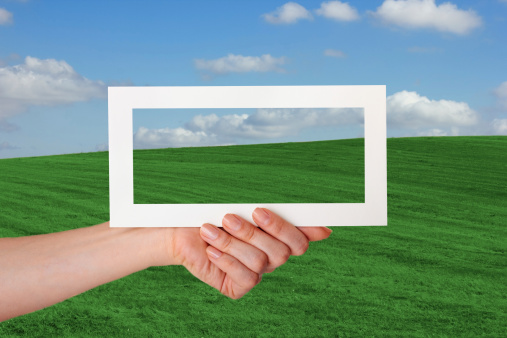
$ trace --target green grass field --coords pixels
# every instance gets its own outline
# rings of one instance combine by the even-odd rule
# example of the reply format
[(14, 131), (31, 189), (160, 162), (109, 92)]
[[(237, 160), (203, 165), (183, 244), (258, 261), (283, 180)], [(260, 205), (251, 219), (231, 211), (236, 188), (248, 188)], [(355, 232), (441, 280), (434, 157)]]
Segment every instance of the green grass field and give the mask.
[[(408, 138), (388, 140), (388, 204), (389, 225), (385, 227), (336, 227), (328, 240), (312, 244), (307, 254), (293, 258), (273, 273), (265, 275), (261, 284), (240, 300), (229, 300), (193, 277), (182, 267), (151, 268), (92, 290), (50, 308), (0, 323), (0, 336), (18, 335), (55, 336), (147, 336), (151, 335), (200, 337), (205, 336), (312, 336), (476, 336), (503, 337), (507, 331), (507, 258), (507, 137), (482, 137)], [(108, 153), (97, 153), (0, 160), (0, 236), (19, 236), (52, 232), (91, 225), (108, 220)], [(140, 174), (138, 203), (164, 203), (159, 193), (152, 202), (142, 188), (149, 192), (149, 168), (169, 151), (162, 150), (135, 154), (148, 158), (153, 155), (147, 167), (136, 167)], [(355, 182), (358, 186), (348, 185), (342, 189), (345, 200), (362, 201), (365, 182), (350, 167), (342, 174), (351, 176), (343, 182)], [(216, 148), (195, 148), (194, 165), (220, 177), (223, 165), (206, 165)], [(322, 154), (331, 152), (330, 147), (334, 149), (350, 147), (350, 156), (362, 149), (362, 139), (322, 143)], [(269, 185), (283, 184), (259, 196), (262, 190), (255, 191), (259, 199), (277, 199), (285, 181), (275, 179)], [(192, 191), (208, 189), (185, 182), (189, 190), (171, 191), (184, 199)], [(310, 156), (301, 144), (285, 145), (306, 159)], [(281, 161), (277, 170), (298, 176), (290, 163), (285, 169)], [(241, 171), (234, 176), (242, 182), (250, 176)], [(237, 147), (241, 156), (246, 155), (245, 148)], [(319, 189), (319, 180), (308, 183)]]
[(353, 139), (349, 140), (296, 143), (267, 144), (201, 148), (175, 148), (151, 150), (135, 150), (134, 155), (134, 203), (146, 204), (173, 203), (301, 203), (309, 202), (316, 203), (364, 203), (364, 139)]

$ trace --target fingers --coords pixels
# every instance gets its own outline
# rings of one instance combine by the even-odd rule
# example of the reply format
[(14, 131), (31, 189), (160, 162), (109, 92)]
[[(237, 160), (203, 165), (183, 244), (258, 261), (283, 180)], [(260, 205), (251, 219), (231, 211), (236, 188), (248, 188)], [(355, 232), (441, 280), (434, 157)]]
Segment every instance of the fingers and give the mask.
[(326, 227), (298, 227), (299, 230), (304, 233), (307, 238), (311, 241), (319, 241), (328, 238), (332, 232), (332, 230)]
[[(263, 251), (268, 256), (268, 265), (265, 272), (271, 272), (276, 268), (285, 263), (291, 255), (300, 255), (304, 253), (308, 247), (308, 241), (315, 241), (327, 238), (332, 231), (325, 227), (315, 227), (297, 228), (274, 213), (264, 209), (256, 209), (253, 216), (256, 221), (264, 230), (256, 226), (236, 215), (229, 214), (224, 217), (222, 225), (226, 231), (234, 237)], [(258, 212), (263, 212), (269, 215), (269, 222), (262, 225), (261, 221), (262, 213), (260, 217)]]
[(248, 269), (258, 274), (261, 274), (265, 272), (268, 262), (268, 258), (264, 251), (256, 247), (242, 241), (232, 236), (210, 224), (204, 224), (201, 228), (201, 236), (206, 242), (222, 252), (224, 252), (233, 257), (243, 264)]
[(236, 215), (228, 214), (223, 218), (223, 231), (212, 224), (204, 224), (200, 230), (201, 237), (209, 245), (206, 250), (209, 261), (224, 273), (223, 280), (219, 282), (221, 292), (232, 298), (240, 298), (259, 282), (263, 273), (272, 271), (277, 267), (285, 263), (291, 255), (302, 255), (308, 249), (309, 241), (317, 241), (329, 237), (331, 230), (324, 227), (305, 227), (297, 228), (274, 213), (264, 208), (256, 208), (253, 214), (253, 218), (258, 227)]
[(209, 260), (225, 273), (224, 279), (219, 287), (219, 291), (231, 298), (236, 299), (240, 298), (261, 281), (261, 275), (254, 272), (247, 268), (235, 258), (230, 255), (219, 250), (209, 245), (206, 250)]
[(224, 217), (222, 225), (231, 235), (243, 242), (251, 245), (259, 249), (267, 255), (267, 266), (265, 272), (271, 272), (276, 268), (285, 263), (291, 255), (291, 250), (287, 245), (245, 220), (233, 214), (229, 214)]
[(297, 228), (274, 213), (264, 208), (256, 208), (253, 213), (253, 219), (258, 226), (273, 237), (286, 244), (291, 249), (291, 255), (299, 256), (305, 253), (309, 246), (309, 240), (304, 233)]

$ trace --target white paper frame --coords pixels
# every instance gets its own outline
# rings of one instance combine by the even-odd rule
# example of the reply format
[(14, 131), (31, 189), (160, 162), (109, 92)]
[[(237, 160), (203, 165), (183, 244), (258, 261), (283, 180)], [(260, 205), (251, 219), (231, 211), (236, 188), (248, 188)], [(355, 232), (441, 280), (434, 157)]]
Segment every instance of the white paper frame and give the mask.
[[(197, 227), (208, 222), (220, 226), (223, 216), (228, 213), (235, 213), (252, 222), (251, 214), (256, 207), (265, 207), (275, 212), (296, 226), (338, 226), (387, 225), (387, 175), (386, 152), (386, 87), (382, 85), (361, 85), (357, 86), (253, 86), (177, 87), (108, 87), (110, 214), (110, 227)], [(133, 173), (133, 109), (146, 109), (169, 108), (179, 109), (184, 108), (364, 108), (365, 164), (365, 203), (269, 203), (237, 204), (134, 204)]]

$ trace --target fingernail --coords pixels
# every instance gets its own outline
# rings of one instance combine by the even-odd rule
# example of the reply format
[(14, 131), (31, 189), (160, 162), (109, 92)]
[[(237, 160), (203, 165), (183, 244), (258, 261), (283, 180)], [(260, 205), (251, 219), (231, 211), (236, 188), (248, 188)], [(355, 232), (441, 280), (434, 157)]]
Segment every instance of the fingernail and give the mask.
[(267, 224), (269, 222), (270, 216), (264, 209), (260, 208), (256, 208), (253, 214), (254, 218), (263, 224)]
[(213, 240), (217, 238), (219, 233), (217, 228), (216, 228), (212, 225), (208, 224), (204, 224), (201, 228), (201, 232), (202, 232), (204, 236), (211, 240)]
[(207, 251), (209, 255), (216, 259), (220, 257), (222, 254), (222, 252), (215, 248), (211, 246), (208, 246)]
[(240, 229), (242, 224), (241, 220), (236, 216), (232, 214), (227, 214), (224, 218), (224, 225), (231, 229), (236, 231)]

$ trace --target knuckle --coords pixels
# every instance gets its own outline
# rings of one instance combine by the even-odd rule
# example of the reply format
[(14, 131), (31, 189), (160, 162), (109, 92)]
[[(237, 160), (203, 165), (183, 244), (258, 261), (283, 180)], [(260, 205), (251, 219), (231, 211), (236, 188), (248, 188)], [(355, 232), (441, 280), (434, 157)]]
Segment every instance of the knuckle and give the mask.
[(251, 289), (258, 284), (259, 280), (259, 275), (255, 273), (250, 273), (252, 274), (249, 274), (245, 281), (245, 286), (249, 289)]
[(221, 248), (220, 248), (222, 251), (229, 252), (232, 244), (232, 238), (231, 236), (224, 233), (225, 234), (220, 234), (222, 235), (221, 244)]
[(242, 294), (238, 294), (232, 293), (233, 294), (229, 294), (228, 297), (235, 300), (242, 298), (243, 295)]
[(243, 236), (243, 240), (247, 242), (251, 242), (254, 238), (256, 233), (256, 228), (253, 226), (248, 226), (244, 227), (246, 228)]
[(302, 255), (308, 250), (309, 246), (309, 241), (306, 239), (301, 239), (295, 247), (292, 253), (293, 255), (298, 256)]
[(291, 255), (291, 251), (290, 248), (284, 245), (281, 253), (279, 256), (279, 260), (280, 264), (277, 266), (280, 266), (287, 262)]
[(234, 265), (235, 261), (231, 259), (224, 259), (221, 264), (223, 264), (223, 268), (226, 270), (230, 270)]
[(268, 257), (265, 253), (260, 251), (260, 252), (257, 253), (255, 258), (254, 259), (254, 263), (253, 265), (254, 271), (259, 272), (260, 272), (264, 271), (267, 266), (268, 262)]
[(265, 272), (266, 273), (270, 273), (276, 270), (276, 267), (274, 266), (268, 266)]
[(272, 260), (273, 269), (274, 268), (279, 267), (287, 262), (291, 255), (291, 249), (285, 245), (280, 249), (280, 251)]

